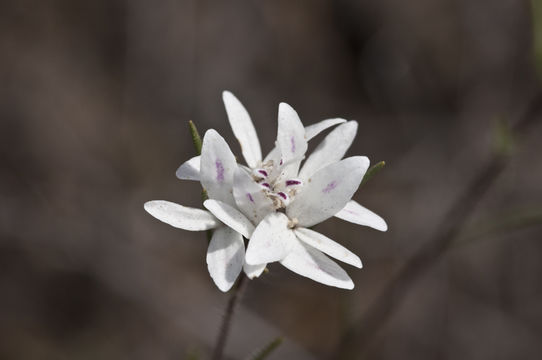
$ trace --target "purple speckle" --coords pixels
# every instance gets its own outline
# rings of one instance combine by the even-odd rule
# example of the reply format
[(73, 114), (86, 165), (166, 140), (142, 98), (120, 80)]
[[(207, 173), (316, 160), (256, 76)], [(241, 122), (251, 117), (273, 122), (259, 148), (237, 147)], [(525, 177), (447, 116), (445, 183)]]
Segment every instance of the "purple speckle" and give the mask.
[(337, 184), (337, 182), (335, 181), (331, 181), (322, 191), (322, 192), (327, 193), (331, 192), (332, 190), (336, 188)]
[(286, 186), (299, 185), (301, 184), (301, 181), (297, 180), (286, 180)]
[(261, 169), (257, 171), (259, 172), (257, 173), (259, 173), (265, 177), (269, 176), (268, 175), (268, 174), (265, 170)]
[(294, 153), (295, 153), (296, 147), (295, 140), (293, 136), (292, 136), (290, 140), (291, 146), (291, 152)]
[(262, 183), (261, 185), (267, 188), (270, 188), (270, 184), (268, 183)]
[(278, 192), (277, 195), (278, 195), (285, 200), (287, 199), (287, 195), (283, 192)]
[(248, 197), (250, 201), (254, 203), (254, 200), (251, 194), (249, 193), (247, 193), (247, 197)]
[(281, 158), (279, 165), (282, 165), (283, 164), (283, 160)]
[(216, 180), (219, 182), (223, 182), (224, 180), (224, 168), (220, 160), (216, 160), (215, 163), (217, 176), (216, 174)]

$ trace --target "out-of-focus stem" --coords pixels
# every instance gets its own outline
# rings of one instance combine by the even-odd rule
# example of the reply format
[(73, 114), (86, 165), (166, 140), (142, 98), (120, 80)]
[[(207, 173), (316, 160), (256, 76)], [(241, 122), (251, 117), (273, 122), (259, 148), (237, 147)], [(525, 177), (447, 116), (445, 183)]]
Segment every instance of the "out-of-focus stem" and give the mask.
[(212, 356), (212, 360), (222, 360), (224, 350), (229, 333), (231, 329), (232, 322), (233, 316), (248, 282), (246, 276), (242, 273), (239, 278), (238, 282), (232, 293), (227, 305), (223, 320), (220, 328), (218, 336)]
[[(482, 199), (509, 162), (510, 152), (496, 151), (489, 161), (484, 165), (480, 166), (479, 172), (474, 175), (463, 191), (452, 205), (444, 218), (432, 240), (428, 241), (409, 259), (405, 263), (399, 271), (377, 296), (358, 321), (351, 325), (344, 333), (338, 345), (334, 358), (347, 359), (359, 359), (358, 350), (366, 348), (371, 339), (387, 322), (398, 306), (404, 299), (407, 292), (430, 267), (435, 264), (451, 245), (478, 203)], [(542, 114), (542, 91), (531, 100), (525, 113), (511, 129), (514, 138), (520, 138), (524, 135), (539, 121)]]

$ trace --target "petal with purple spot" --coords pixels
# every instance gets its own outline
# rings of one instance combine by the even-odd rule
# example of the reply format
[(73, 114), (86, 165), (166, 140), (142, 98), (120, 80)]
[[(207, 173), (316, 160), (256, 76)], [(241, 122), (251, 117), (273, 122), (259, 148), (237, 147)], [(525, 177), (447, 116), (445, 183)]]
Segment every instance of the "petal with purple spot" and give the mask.
[(348, 158), (327, 166), (317, 172), (311, 177), (306, 180), (303, 187), (286, 210), (287, 215), (291, 218), (297, 218), (300, 226), (309, 227), (321, 222), (334, 215), (345, 206), (357, 189), (369, 165), (368, 157), (356, 156)]
[(215, 130), (211, 129), (205, 133), (202, 147), (200, 177), (202, 185), (207, 191), (209, 198), (222, 201), (231, 205), (235, 205), (232, 193), (232, 189), (234, 173), (237, 168), (236, 159), (225, 141)]

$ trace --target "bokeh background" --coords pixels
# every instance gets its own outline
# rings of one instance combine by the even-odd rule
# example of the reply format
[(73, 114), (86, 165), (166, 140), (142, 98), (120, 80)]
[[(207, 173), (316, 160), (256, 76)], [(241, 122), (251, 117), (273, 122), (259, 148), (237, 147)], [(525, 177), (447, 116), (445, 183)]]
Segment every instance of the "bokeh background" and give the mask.
[[(406, 261), (436, 237), (450, 207), (495, 152), (496, 129), (521, 117), (540, 90), (534, 55), (533, 9), (531, 2), (514, 0), (337, 0), (128, 1), (4, 0), (0, 4), (0, 359), (206, 359), (213, 346), (228, 296), (216, 289), (206, 271), (206, 235), (171, 228), (144, 213), (143, 202), (161, 198), (196, 207), (201, 204), (199, 183), (177, 181), (174, 170), (194, 153), (186, 123), (193, 119), (201, 131), (213, 127), (227, 139), (236, 155), (241, 154), (227, 121), (220, 94), (225, 88), (235, 93), (250, 111), (265, 152), (273, 147), (278, 103), (285, 100), (297, 110), (306, 125), (332, 116), (358, 120), (359, 132), (349, 154), (366, 154), (374, 163), (384, 159), (388, 165), (353, 197), (388, 220), (389, 232), (383, 233), (331, 218), (317, 229), (356, 252), (364, 262), (363, 270), (345, 266), (357, 285), (353, 292), (329, 288), (300, 277), (274, 264), (267, 275), (248, 284), (226, 350), (227, 358), (241, 360), (279, 335), (286, 340), (269, 359), (339, 359), (346, 330), (361, 320), (370, 305)], [(397, 293), (396, 306), (375, 332), (347, 350), (352, 359), (542, 359), (542, 128), (536, 125), (514, 142), (510, 161), (469, 217), (456, 241), (405, 291)]]

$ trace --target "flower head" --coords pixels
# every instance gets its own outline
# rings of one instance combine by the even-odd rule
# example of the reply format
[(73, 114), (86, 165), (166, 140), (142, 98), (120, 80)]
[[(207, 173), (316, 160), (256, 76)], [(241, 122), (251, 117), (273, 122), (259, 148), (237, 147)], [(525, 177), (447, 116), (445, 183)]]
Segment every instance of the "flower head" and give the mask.
[[(204, 136), (201, 156), (194, 157), (181, 165), (176, 173), (178, 179), (199, 180), (210, 197), (203, 204), (208, 211), (189, 208), (163, 201), (152, 201), (145, 204), (145, 209), (152, 215), (169, 224), (187, 230), (200, 230), (215, 229), (207, 254), (208, 269), (217, 286), (226, 292), (233, 284), (242, 268), (250, 279), (259, 276), (268, 264), (277, 261), (294, 272), (328, 285), (351, 289), (354, 283), (342, 268), (324, 254), (360, 268), (362, 263), (359, 258), (341, 245), (308, 228), (333, 216), (355, 223), (384, 231), (388, 228), (383, 219), (351, 200), (369, 166), (369, 159), (360, 155), (341, 160), (354, 139), (358, 123), (341, 119), (328, 119), (305, 128), (294, 109), (284, 102), (279, 105), (277, 140), (275, 146), (263, 160), (259, 140), (248, 112), (233, 94), (224, 91), (223, 98), (231, 127), (241, 146), (241, 150), (247, 166), (237, 164), (234, 155), (222, 137), (215, 130), (208, 130)], [(339, 124), (307, 158), (301, 168), (307, 149), (307, 142), (324, 130)], [(243, 237), (249, 239), (246, 254)]]

